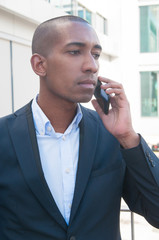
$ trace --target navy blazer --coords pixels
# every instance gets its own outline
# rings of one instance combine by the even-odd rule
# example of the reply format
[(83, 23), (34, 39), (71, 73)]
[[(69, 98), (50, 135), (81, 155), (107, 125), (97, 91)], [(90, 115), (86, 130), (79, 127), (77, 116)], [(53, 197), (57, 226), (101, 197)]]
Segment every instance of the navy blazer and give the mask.
[(121, 196), (125, 199), (131, 210), (143, 215), (153, 226), (159, 228), (159, 163), (158, 159), (149, 148), (141, 136), (141, 142), (139, 146), (133, 149), (125, 150), (120, 147), (119, 143), (104, 127), (97, 113), (82, 106), (83, 118), (80, 124), (80, 146), (78, 166), (75, 189), (69, 224), (68, 227), (58, 208), (52, 196), (45, 179), (41, 165), (35, 130), (32, 115), (30, 103), (15, 113), (0, 119), (0, 239), (5, 240), (111, 240), (120, 240), (120, 230), (119, 221)]

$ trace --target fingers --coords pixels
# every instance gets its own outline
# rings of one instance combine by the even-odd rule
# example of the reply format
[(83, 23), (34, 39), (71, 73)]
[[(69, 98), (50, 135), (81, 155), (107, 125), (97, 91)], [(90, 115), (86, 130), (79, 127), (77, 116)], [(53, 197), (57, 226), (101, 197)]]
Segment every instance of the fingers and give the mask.
[(107, 94), (111, 95), (109, 96), (115, 96), (113, 95), (117, 96), (118, 95), (125, 96), (125, 91), (124, 93), (123, 85), (120, 83), (114, 81), (107, 78), (101, 77), (98, 78), (98, 79), (103, 82), (107, 84), (104, 84), (100, 87), (105, 90)]
[(110, 95), (112, 97), (120, 95), (124, 93), (124, 90), (123, 89), (115, 88), (111, 86), (111, 88), (105, 88), (101, 87), (106, 90), (106, 93)]
[(102, 82), (106, 83), (107, 84), (103, 84), (102, 87), (104, 89), (113, 88), (116, 89), (114, 88), (119, 89), (123, 89), (123, 87), (121, 83), (111, 80), (107, 78), (101, 77), (97, 78)]
[(108, 83), (114, 83), (112, 82), (116, 83), (118, 83), (108, 78), (103, 77), (99, 76), (98, 79), (103, 82)]

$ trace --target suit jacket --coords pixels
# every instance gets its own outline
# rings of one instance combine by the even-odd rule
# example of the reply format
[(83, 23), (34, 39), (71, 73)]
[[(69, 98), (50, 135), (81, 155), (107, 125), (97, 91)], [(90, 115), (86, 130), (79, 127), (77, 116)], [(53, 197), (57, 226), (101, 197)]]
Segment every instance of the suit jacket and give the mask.
[(153, 226), (159, 227), (159, 163), (157, 158), (148, 147), (142, 137), (140, 145), (133, 149), (125, 150), (121, 148), (118, 142), (104, 127), (96, 112), (82, 107), (83, 118), (80, 124), (80, 146), (78, 166), (75, 189), (69, 225), (68, 227), (65, 221), (57, 207), (45, 180), (40, 160), (36, 136), (30, 104), (24, 107), (13, 114), (0, 119), (0, 240), (68, 240), (120, 240), (120, 235), (119, 218), (121, 197), (123, 197), (128, 204), (131, 210), (143, 215)]

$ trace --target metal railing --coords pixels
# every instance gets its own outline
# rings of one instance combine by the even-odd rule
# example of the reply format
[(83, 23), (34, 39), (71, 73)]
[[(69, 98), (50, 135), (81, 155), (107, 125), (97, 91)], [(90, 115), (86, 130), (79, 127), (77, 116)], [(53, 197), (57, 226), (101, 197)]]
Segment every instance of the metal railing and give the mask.
[(124, 212), (129, 212), (130, 214), (131, 228), (131, 240), (135, 240), (134, 226), (134, 213), (132, 212), (128, 209), (122, 209), (119, 211)]

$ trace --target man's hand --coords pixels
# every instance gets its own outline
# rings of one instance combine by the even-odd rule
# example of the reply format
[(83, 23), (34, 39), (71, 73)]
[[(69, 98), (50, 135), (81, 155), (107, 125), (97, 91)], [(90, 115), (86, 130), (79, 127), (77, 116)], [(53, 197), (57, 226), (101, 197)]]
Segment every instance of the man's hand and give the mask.
[(132, 126), (131, 116), (129, 103), (125, 94), (122, 84), (119, 83), (108, 79), (107, 78), (99, 77), (99, 80), (106, 83), (102, 85), (102, 90), (103, 88), (110, 97), (111, 108), (109, 111), (108, 115), (105, 115), (96, 100), (92, 100), (92, 103), (99, 115), (102, 120), (105, 127), (112, 135), (117, 138), (121, 145), (125, 148), (129, 148), (136, 147), (139, 143), (140, 140), (138, 135), (134, 130)]

